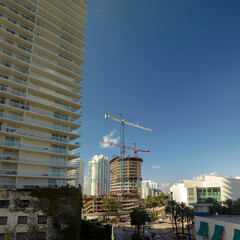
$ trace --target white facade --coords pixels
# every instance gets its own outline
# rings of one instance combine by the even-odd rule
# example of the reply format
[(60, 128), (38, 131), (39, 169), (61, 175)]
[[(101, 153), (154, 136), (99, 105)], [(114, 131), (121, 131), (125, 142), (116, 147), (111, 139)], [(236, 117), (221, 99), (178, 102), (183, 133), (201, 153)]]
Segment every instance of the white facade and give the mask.
[(83, 192), (84, 180), (84, 167), (85, 165), (82, 159), (81, 161), (80, 159), (79, 163), (80, 167), (79, 165), (78, 172), (78, 184), (80, 184), (82, 188), (82, 192)]
[(231, 199), (235, 200), (240, 197), (240, 179), (232, 178), (228, 178), (213, 176), (205, 176), (205, 180), (200, 181), (192, 180), (183, 180), (183, 183), (174, 183), (170, 189), (172, 197), (172, 199), (178, 202), (184, 202), (188, 204), (197, 202), (202, 200), (206, 198), (213, 198), (219, 201), (224, 201), (227, 199)]
[(110, 193), (110, 165), (108, 157), (106, 157), (102, 155), (95, 155), (89, 163), (88, 166), (88, 195), (101, 195), (106, 193)]
[[(205, 217), (195, 216), (195, 229), (196, 233), (197, 233), (200, 227), (200, 223), (201, 221), (206, 223), (208, 224), (207, 233), (208, 237), (209, 235), (209, 240), (213, 236), (215, 227), (215, 225), (223, 226), (222, 237), (221, 239), (225, 240), (229, 240), (233, 239), (234, 235), (234, 229), (240, 230), (240, 216), (234, 216), (228, 215), (222, 216), (218, 215), (220, 216), (213, 216)], [(196, 235), (196, 240), (201, 240), (204, 238), (201, 236)]]
[[(81, 134), (79, 130), (82, 124), (79, 120), (82, 115), (81, 111), (83, 94), (81, 93), (84, 67), (84, 57), (86, 10), (86, 1), (80, 0), (61, 0), (48, 1), (44, 0), (18, 1), (10, 1), (0, 0), (0, 106), (0, 189), (14, 189), (44, 187), (60, 187), (76, 183), (77, 179), (74, 172), (79, 166), (75, 159), (79, 156), (79, 149), (81, 145), (79, 141)], [(73, 154), (74, 149), (78, 150)]]
[(150, 180), (144, 180), (146, 181), (142, 181), (141, 188), (141, 197), (145, 199), (148, 196), (158, 196), (161, 192), (160, 188), (159, 190), (159, 185), (157, 183), (153, 182)]

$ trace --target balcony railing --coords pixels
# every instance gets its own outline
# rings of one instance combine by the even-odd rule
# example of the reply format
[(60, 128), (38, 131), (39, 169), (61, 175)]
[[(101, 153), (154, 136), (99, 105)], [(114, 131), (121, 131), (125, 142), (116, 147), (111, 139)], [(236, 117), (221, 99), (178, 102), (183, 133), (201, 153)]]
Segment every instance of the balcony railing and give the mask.
[(71, 127), (68, 131), (68, 128), (62, 127), (57, 125), (44, 123), (36, 120), (33, 120), (17, 116), (10, 114), (4, 114), (0, 112), (0, 117), (5, 118), (12, 120), (21, 122), (25, 123), (42, 127), (56, 130), (64, 132), (71, 133), (78, 135), (80, 135), (80, 131), (75, 129), (71, 129)]
[(31, 131), (22, 130), (20, 129), (16, 129), (8, 127), (1, 127), (0, 125), (0, 131), (3, 132), (18, 134), (23, 136), (27, 136), (37, 138), (48, 140), (56, 142), (64, 143), (69, 144), (78, 145), (79, 147), (81, 146), (79, 141), (71, 141), (71, 143), (65, 138), (52, 136), (44, 134), (35, 133)]
[(0, 86), (0, 91), (9, 92), (7, 93), (13, 94), (19, 96), (26, 97), (26, 93), (22, 92), (12, 88), (3, 86)]
[(0, 169), (0, 174), (3, 175), (15, 175), (27, 177), (41, 177), (52, 178), (69, 179), (76, 179), (76, 177), (72, 175), (70, 175), (66, 173), (53, 173), (38, 171), (30, 170), (26, 170), (8, 169)]
[(5, 140), (6, 141), (0, 140), (0, 145), (2, 146), (13, 147), (22, 149), (26, 149), (34, 151), (38, 151), (48, 153), (52, 153), (64, 155), (68, 155), (73, 157), (78, 156), (79, 156), (79, 153), (71, 153), (73, 152), (65, 149), (62, 149), (50, 147), (46, 147), (30, 144), (21, 143), (13, 141)]
[[(29, 86), (29, 88), (31, 88), (41, 92), (43, 92), (56, 97), (59, 98), (69, 101), (70, 101), (73, 103), (77, 103), (78, 101), (78, 99), (68, 96), (61, 94), (59, 94), (53, 91), (47, 89), (43, 89), (43, 87), (37, 86), (31, 83), (29, 83), (20, 79), (16, 78), (14, 78), (5, 74), (0, 74), (0, 77), (2, 77), (7, 80), (10, 81), (17, 83), (18, 83), (25, 86)], [(20, 96), (26, 96), (26, 94), (17, 90), (13, 89), (10, 93)], [(40, 75), (38, 78), (36, 74), (36, 76), (39, 80)], [(5, 89), (7, 87), (4, 87), (4, 91)], [(57, 83), (56, 86), (58, 86)], [(29, 74), (32, 75), (34, 74)], [(10, 89), (12, 88), (7, 88)], [(83, 94), (78, 94), (81, 95)]]
[[(77, 121), (78, 124), (81, 124), (81, 122), (76, 120), (79, 120), (77, 119), (71, 118), (67, 116), (62, 116), (58, 114), (56, 114), (42, 110), (40, 110), (36, 108), (30, 107), (29, 104), (22, 104), (6, 100), (2, 99), (0, 99), (0, 104), (2, 104), (13, 107), (32, 112), (46, 116), (47, 116), (58, 119), (69, 122), (73, 122)], [(67, 127), (64, 131), (68, 131)], [(73, 130), (75, 129), (71, 129), (71, 131)], [(52, 106), (55, 107), (57, 106)], [(0, 90), (1, 92), (1, 88)], [(47, 125), (49, 125), (48, 123)]]
[(67, 188), (67, 184), (36, 184), (38, 185), (34, 184), (24, 184), (8, 183), (0, 183), (0, 189), (17, 189), (15, 188), (20, 189), (33, 189), (50, 188)]
[(16, 162), (20, 162), (33, 164), (44, 165), (51, 165), (60, 167), (73, 168), (78, 168), (80, 165), (79, 161), (76, 160), (72, 161), (62, 161), (52, 160), (40, 158), (30, 157), (24, 156), (20, 156), (1, 154), (0, 156), (0, 160), (3, 160)]

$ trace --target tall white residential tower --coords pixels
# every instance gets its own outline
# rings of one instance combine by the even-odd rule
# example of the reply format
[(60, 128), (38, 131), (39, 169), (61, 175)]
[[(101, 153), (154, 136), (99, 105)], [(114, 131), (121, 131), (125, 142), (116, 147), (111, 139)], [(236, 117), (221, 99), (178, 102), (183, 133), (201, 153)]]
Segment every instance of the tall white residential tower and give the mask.
[(63, 186), (71, 183), (75, 184), (78, 178), (74, 170), (79, 167), (79, 161), (74, 159), (80, 154), (73, 154), (72, 150), (79, 148), (80, 126), (82, 89), (84, 55), (85, 21), (86, 10), (87, 5), (86, 0), (0, 0), (0, 189), (9, 188), (37, 188), (43, 186)]
[(110, 193), (110, 166), (108, 157), (106, 157), (102, 155), (95, 155), (89, 163), (88, 166), (88, 192), (87, 190), (88, 195), (101, 195), (106, 193)]
[(161, 192), (160, 188), (159, 190), (159, 186), (156, 182), (152, 182), (151, 180), (143, 180), (141, 184), (141, 197), (145, 199), (148, 196), (158, 196)]

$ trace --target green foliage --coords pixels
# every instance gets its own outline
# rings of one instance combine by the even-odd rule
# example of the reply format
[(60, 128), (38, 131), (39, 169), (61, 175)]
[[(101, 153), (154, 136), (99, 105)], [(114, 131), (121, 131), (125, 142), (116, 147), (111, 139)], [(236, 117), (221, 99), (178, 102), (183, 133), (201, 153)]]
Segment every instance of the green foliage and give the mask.
[(115, 215), (117, 215), (117, 211), (121, 209), (122, 209), (122, 204), (120, 200), (121, 199), (116, 198), (112, 198), (105, 196), (102, 200), (103, 202), (101, 206), (102, 209), (106, 211), (107, 218), (108, 216), (109, 218), (109, 214), (111, 211), (115, 211)]
[[(39, 211), (43, 212), (51, 221), (53, 230), (56, 232), (61, 231), (63, 235), (63, 240), (76, 239), (77, 233), (81, 227), (80, 220), (81, 216), (81, 212), (82, 200), (81, 191), (77, 188), (70, 188), (54, 189), (51, 188), (47, 189), (37, 189), (19, 190), (15, 191), (17, 197), (13, 198), (14, 204), (12, 211), (23, 211), (29, 214), (31, 219), (33, 219), (28, 225), (28, 239), (35, 239), (37, 230), (36, 221), (34, 217), (34, 214)], [(20, 208), (20, 199), (24, 197), (26, 199), (30, 197), (30, 208)], [(59, 216), (65, 219), (64, 228), (62, 226), (59, 222)], [(42, 207), (40, 203), (43, 199), (47, 204)], [(61, 200), (66, 200), (66, 204), (62, 205), (60, 203)]]
[(132, 227), (134, 224), (137, 228), (138, 230), (138, 234), (139, 232), (140, 226), (145, 225), (147, 221), (151, 220), (150, 219), (149, 216), (145, 210), (141, 210), (135, 209), (130, 213), (131, 223)]
[(92, 223), (84, 220), (82, 222), (82, 233), (81, 238), (83, 240), (110, 240), (111, 238), (111, 227), (109, 226), (99, 227), (94, 224), (96, 223)]

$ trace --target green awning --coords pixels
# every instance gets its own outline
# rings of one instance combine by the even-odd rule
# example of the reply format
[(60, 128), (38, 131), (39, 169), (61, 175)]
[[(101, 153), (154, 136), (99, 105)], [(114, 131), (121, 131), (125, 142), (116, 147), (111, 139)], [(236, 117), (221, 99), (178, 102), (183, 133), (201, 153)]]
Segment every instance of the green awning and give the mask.
[(208, 223), (206, 222), (201, 221), (200, 223), (200, 227), (197, 233), (197, 235), (204, 237), (206, 236), (208, 227)]
[(215, 225), (214, 233), (211, 239), (212, 240), (219, 240), (219, 236), (223, 230), (223, 226), (217, 225)]
[(234, 235), (233, 240), (240, 240), (240, 230), (238, 229), (234, 229)]

